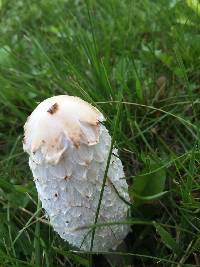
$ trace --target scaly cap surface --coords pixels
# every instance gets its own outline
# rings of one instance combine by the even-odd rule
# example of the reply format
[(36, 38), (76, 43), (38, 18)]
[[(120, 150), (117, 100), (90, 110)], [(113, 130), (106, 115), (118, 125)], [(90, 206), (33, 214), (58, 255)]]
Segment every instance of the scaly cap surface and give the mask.
[(29, 117), (24, 127), (25, 134), (24, 137), (24, 150), (34, 157), (35, 154), (39, 149), (47, 162), (54, 164), (58, 163), (62, 155), (69, 145), (63, 142), (63, 137), (65, 137), (72, 142), (75, 147), (79, 148), (81, 143), (87, 144), (89, 146), (96, 145), (99, 141), (99, 122), (104, 120), (103, 115), (98, 110), (88, 103), (77, 97), (65, 95), (50, 97), (39, 104)]

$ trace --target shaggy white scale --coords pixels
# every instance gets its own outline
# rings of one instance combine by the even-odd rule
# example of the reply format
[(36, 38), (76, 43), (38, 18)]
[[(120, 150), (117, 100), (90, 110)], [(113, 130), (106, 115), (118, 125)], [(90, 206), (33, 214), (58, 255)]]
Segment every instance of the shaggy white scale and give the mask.
[[(61, 237), (72, 245), (83, 250), (89, 250), (91, 241), (91, 230), (84, 227), (93, 224), (98, 203), (111, 142), (111, 138), (105, 126), (101, 122), (105, 119), (99, 111), (89, 104), (79, 98), (70, 96), (56, 96), (46, 100), (39, 104), (28, 119), (25, 125), (24, 149), (29, 155), (29, 165), (32, 171), (39, 197), (54, 229)], [(123, 221), (127, 219), (128, 206), (123, 199), (129, 202), (128, 186), (124, 178), (124, 173), (122, 163), (118, 156), (117, 150), (113, 149), (111, 160), (108, 173), (108, 177), (104, 191), (98, 221), (98, 223), (106, 223)], [(96, 228), (93, 251), (107, 251), (110, 249), (115, 249), (124, 239), (130, 229), (128, 225), (109, 225)]]

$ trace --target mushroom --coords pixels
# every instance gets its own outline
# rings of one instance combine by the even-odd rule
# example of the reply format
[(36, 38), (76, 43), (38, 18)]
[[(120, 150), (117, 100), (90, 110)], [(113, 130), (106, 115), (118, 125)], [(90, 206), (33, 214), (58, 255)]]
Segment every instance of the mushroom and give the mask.
[[(24, 150), (29, 154), (29, 165), (32, 171), (35, 183), (42, 206), (50, 220), (50, 223), (58, 234), (71, 245), (83, 250), (90, 250), (92, 231), (86, 226), (93, 225), (98, 204), (109, 152), (111, 145), (111, 138), (106, 127), (101, 123), (105, 120), (100, 111), (88, 103), (77, 97), (65, 95), (50, 97), (39, 104), (29, 117), (24, 127), (25, 134), (24, 135), (23, 146)], [(97, 223), (107, 224), (102, 227), (97, 227), (95, 233), (93, 245), (93, 251), (107, 251), (115, 248), (121, 243), (128, 233), (130, 229), (129, 225), (119, 224), (115, 224), (109, 225), (109, 222), (117, 222), (126, 220), (128, 209), (127, 201), (129, 201), (128, 186), (125, 180), (123, 168), (121, 161), (118, 156), (118, 151), (114, 147), (108, 172), (108, 178), (106, 182)]]

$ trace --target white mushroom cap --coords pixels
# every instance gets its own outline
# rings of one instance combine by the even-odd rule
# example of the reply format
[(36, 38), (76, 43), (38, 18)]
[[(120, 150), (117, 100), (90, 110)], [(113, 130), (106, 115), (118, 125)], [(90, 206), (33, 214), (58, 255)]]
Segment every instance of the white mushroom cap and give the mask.
[(50, 163), (56, 164), (59, 160), (63, 153), (67, 148), (67, 144), (63, 145), (63, 136), (64, 136), (71, 140), (75, 147), (79, 147), (82, 142), (90, 146), (98, 143), (99, 139), (99, 122), (104, 120), (103, 115), (98, 110), (88, 103), (77, 97), (65, 95), (60, 95), (49, 98), (39, 104), (28, 119), (24, 127), (25, 132), (23, 149), (30, 154), (34, 154), (40, 147), (42, 153), (45, 157), (46, 161)]

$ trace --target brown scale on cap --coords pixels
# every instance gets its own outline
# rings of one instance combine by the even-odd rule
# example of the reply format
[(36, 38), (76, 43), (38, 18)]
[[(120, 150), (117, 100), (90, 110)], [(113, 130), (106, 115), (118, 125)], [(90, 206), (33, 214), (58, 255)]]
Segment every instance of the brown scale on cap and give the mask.
[(70, 176), (65, 176), (64, 179), (66, 181), (70, 179), (72, 177)]
[(85, 160), (85, 165), (88, 166), (90, 165), (91, 161), (87, 160)]
[(56, 103), (55, 103), (46, 111), (52, 115), (57, 112), (58, 108), (58, 104)]

